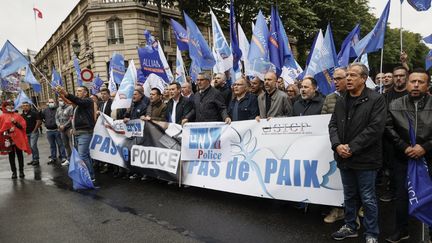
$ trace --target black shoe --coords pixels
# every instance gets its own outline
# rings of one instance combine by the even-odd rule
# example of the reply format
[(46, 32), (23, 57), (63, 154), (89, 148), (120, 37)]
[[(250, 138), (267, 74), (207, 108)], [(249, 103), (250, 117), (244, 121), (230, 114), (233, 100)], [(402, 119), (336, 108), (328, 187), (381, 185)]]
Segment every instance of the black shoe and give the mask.
[(32, 165), (35, 166), (39, 166), (39, 161), (34, 161)]
[(54, 159), (50, 159), (47, 164), (55, 164), (56, 161)]
[(32, 164), (36, 161), (31, 160), (33, 161), (28, 162), (27, 165), (34, 165)]
[(385, 191), (382, 196), (379, 197), (379, 200), (383, 202), (390, 202), (394, 200), (395, 198), (395, 197), (391, 191)]
[(397, 231), (397, 232), (392, 235), (384, 240), (386, 240), (388, 242), (393, 243), (397, 243), (410, 238), (409, 234), (406, 232)]
[(12, 179), (17, 179), (17, 175), (16, 172), (13, 172), (11, 178)]
[(25, 176), (26, 175), (22, 172), (20, 172), (19, 175), (20, 178), (24, 178)]

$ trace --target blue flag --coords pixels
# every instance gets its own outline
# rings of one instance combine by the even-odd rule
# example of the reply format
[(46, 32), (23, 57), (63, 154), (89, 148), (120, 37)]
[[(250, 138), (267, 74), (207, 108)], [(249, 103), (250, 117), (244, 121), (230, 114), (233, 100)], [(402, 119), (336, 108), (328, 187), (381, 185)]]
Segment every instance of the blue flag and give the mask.
[(37, 81), (32, 72), (29, 65), (26, 68), (26, 73), (24, 78), (24, 82), (26, 82), (32, 85), (33, 90), (37, 93), (40, 93), (41, 91), (41, 86), (39, 82)]
[(276, 7), (271, 6), (271, 22), (270, 26), (269, 47), (270, 60), (275, 66), (277, 75), (280, 75), (282, 68), (284, 64), (284, 44), (282, 39), (280, 35), (281, 34), (280, 30), (278, 14)]
[(0, 77), (3, 78), (11, 74), (16, 72), (19, 69), (28, 65), (30, 63), (27, 59), (8, 39), (5, 44), (3, 46), (0, 52)]
[(60, 75), (57, 71), (53, 65), (52, 73), (51, 86), (53, 88), (54, 88), (58, 86), (63, 86), (62, 80)]
[(180, 50), (181, 51), (185, 51), (189, 50), (188, 39), (187, 32), (185, 28), (175, 20), (171, 19), (171, 23), (174, 33), (176, 40), (177, 45)]
[(79, 62), (76, 56), (74, 54), (73, 59), (73, 64), (76, 72), (77, 78), (77, 82), (78, 86), (82, 86), (83, 84), (81, 78), (81, 69), (79, 63)]
[(428, 36), (424, 38), (423, 37), (423, 41), (428, 44), (432, 44), (432, 34)]
[(250, 64), (251, 73), (256, 76), (263, 80), (265, 73), (271, 70), (275, 71), (275, 66), (270, 62), (268, 44), (270, 34), (267, 26), (266, 21), (261, 11), (259, 11), (253, 32), (250, 46), (248, 56), (248, 60)]
[(104, 84), (103, 80), (99, 77), (99, 74), (97, 74), (93, 82), (93, 85), (90, 92), (92, 92), (90, 93), (94, 95), (98, 93), (99, 93), (100, 87)]
[(431, 49), (426, 57), (425, 62), (425, 64), (426, 70), (430, 69), (432, 66), (432, 51)]
[(117, 53), (113, 53), (110, 63), (110, 70), (112, 70), (114, 82), (117, 84), (120, 84), (125, 74), (125, 70), (124, 59), (122, 55)]
[(389, 16), (390, 8), (390, 0), (389, 0), (374, 28), (356, 44), (354, 48), (356, 53), (358, 57), (366, 53), (374, 52), (379, 50), (383, 48), (387, 22)]
[[(409, 214), (415, 217), (424, 223), (430, 226), (432, 225), (432, 180), (428, 172), (428, 169), (426, 161), (424, 157), (419, 159), (409, 159), (408, 163), (407, 180), (407, 190), (411, 193), (408, 193), (409, 197)], [(410, 118), (408, 118), (409, 123), (409, 127), (410, 137), (411, 146), (415, 146), (416, 142), (416, 137), (412, 122)]]
[(89, 171), (85, 163), (80, 157), (76, 149), (72, 147), (72, 151), (68, 173), (69, 177), (72, 179), (73, 183), (73, 190), (91, 189), (95, 189), (95, 188), (90, 176)]
[(230, 36), (231, 48), (233, 56), (233, 68), (235, 71), (239, 70), (239, 63), (241, 58), (243, 54), (241, 50), (239, 45), (239, 41), (236, 28), (236, 21), (234, 9), (233, 0), (231, 0), (230, 3)]
[(325, 95), (332, 93), (335, 89), (334, 84), (332, 78), (334, 67), (338, 66), (337, 65), (337, 58), (333, 40), (331, 28), (330, 24), (328, 24), (325, 36), (324, 38), (322, 35), (321, 29), (316, 38), (314, 48), (310, 57), (309, 63), (306, 69), (305, 75), (314, 77), (317, 80), (319, 91)]
[(145, 83), (144, 82), (146, 81), (146, 79), (143, 73), (141, 68), (137, 69), (137, 84), (141, 85)]
[(21, 90), (18, 95), (16, 99), (14, 101), (14, 105), (15, 109), (18, 109), (22, 104), (26, 102), (26, 103), (33, 104), (33, 103), (29, 97), (27, 96), (23, 90)]
[(165, 69), (161, 59), (160, 58), (158, 48), (154, 48), (148, 45), (142, 48), (138, 48), (138, 54), (141, 66), (142, 75), (144, 76), (144, 80), (146, 80), (148, 76), (152, 73), (156, 74), (157, 75), (162, 78), (165, 82), (169, 82), (169, 79), (165, 71)]
[(155, 38), (151, 33), (151, 32), (146, 29), (144, 31), (144, 35), (146, 39), (146, 44), (147, 46), (151, 46), (155, 48), (157, 48), (158, 44)]
[(360, 26), (358, 23), (354, 28), (348, 35), (343, 42), (341, 46), (341, 49), (337, 56), (338, 60), (338, 66), (341, 67), (346, 67), (348, 66), (351, 55), (356, 56), (354, 49), (355, 44), (359, 41), (360, 35)]
[(184, 14), (186, 24), (189, 42), (188, 41), (189, 47), (189, 54), (191, 59), (195, 61), (195, 65), (202, 69), (207, 70), (211, 70), (216, 63), (212, 52), (197, 26), (191, 18), (185, 13)]
[(216, 61), (216, 64), (213, 69), (215, 73), (222, 73), (229, 70), (233, 67), (233, 55), (230, 47), (227, 42), (220, 26), (214, 13), (210, 10), (212, 24), (213, 42), (213, 50)]
[(189, 74), (190, 72), (190, 76), (193, 82), (196, 82), (197, 77), (200, 72), (202, 71), (200, 67), (196, 64), (194, 60), (192, 60), (190, 67)]
[(415, 10), (420, 11), (424, 11), (428, 10), (431, 6), (431, 0), (408, 0), (408, 2)]

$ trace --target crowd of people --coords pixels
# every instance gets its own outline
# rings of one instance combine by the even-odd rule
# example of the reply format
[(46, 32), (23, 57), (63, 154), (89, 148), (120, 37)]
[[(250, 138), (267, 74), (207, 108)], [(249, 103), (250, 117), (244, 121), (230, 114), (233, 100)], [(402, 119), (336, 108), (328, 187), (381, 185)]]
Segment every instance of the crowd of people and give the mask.
[[(9, 156), (13, 179), (17, 178), (15, 155), (18, 159), (19, 177), (24, 178), (23, 151), (33, 155), (29, 165), (38, 166), (40, 159), (37, 144), (40, 126), (44, 123), (50, 148), (49, 164), (60, 163), (64, 166), (68, 165), (73, 145), (86, 164), (93, 180), (96, 172), (103, 173), (112, 172), (114, 177), (147, 180), (146, 176), (98, 161), (93, 161), (90, 155), (89, 146), (97, 117), (102, 113), (125, 122), (136, 119), (171, 122), (183, 125), (188, 122), (207, 122), (222, 121), (228, 124), (233, 121), (269, 119), (280, 117), (332, 114), (329, 126), (331, 146), (341, 174), (344, 196), (344, 208), (332, 208), (323, 221), (329, 224), (344, 219), (346, 223), (331, 236), (336, 240), (357, 237), (360, 224), (358, 216), (362, 216), (366, 242), (377, 242), (379, 233), (378, 220), (378, 200), (395, 203), (395, 232), (385, 239), (389, 242), (399, 242), (409, 238), (408, 223), (407, 160), (425, 157), (432, 173), (432, 101), (429, 88), (430, 76), (424, 69), (414, 69), (410, 71), (404, 66), (397, 67), (391, 72), (377, 74), (375, 80), (377, 86), (375, 90), (367, 88), (365, 84), (369, 76), (368, 68), (360, 63), (351, 63), (348, 68), (336, 68), (332, 76), (337, 91), (326, 96), (319, 92), (317, 81), (312, 77), (305, 77), (300, 81), (285, 86), (284, 81), (274, 72), (265, 73), (264, 79), (243, 77), (228, 83), (225, 73), (217, 73), (211, 78), (207, 73), (200, 73), (195, 82), (171, 83), (163, 90), (152, 88), (149, 97), (145, 96), (143, 86), (136, 86), (130, 109), (111, 110), (113, 93), (103, 87), (99, 94), (91, 97), (87, 87), (78, 87), (75, 94), (71, 94), (61, 87), (57, 87), (58, 100), (48, 99), (48, 107), (39, 112), (26, 103), (22, 104), (22, 115), (17, 114), (12, 101), (7, 100), (2, 103), (3, 113), (0, 117), (0, 152)], [(417, 144), (411, 146), (409, 135), (409, 118), (415, 124)], [(385, 191), (378, 197), (376, 188), (381, 184)]]

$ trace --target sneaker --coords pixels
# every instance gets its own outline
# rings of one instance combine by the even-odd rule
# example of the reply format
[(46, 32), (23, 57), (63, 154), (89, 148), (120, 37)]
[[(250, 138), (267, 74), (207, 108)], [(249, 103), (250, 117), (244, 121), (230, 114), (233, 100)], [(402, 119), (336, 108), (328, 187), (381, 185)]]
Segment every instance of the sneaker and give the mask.
[(60, 165), (65, 166), (67, 166), (71, 163), (67, 160), (63, 160), (65, 161)]
[(358, 237), (358, 232), (350, 228), (346, 225), (343, 225), (339, 230), (331, 235), (334, 240), (342, 240), (346, 238), (353, 238)]
[(131, 180), (137, 180), (141, 178), (141, 176), (137, 174), (134, 174), (128, 178)]
[(50, 159), (47, 164), (55, 164), (55, 160), (54, 159)]
[(388, 241), (387, 242), (393, 243), (397, 243), (410, 238), (409, 234), (406, 232), (397, 231), (392, 235), (384, 240)]
[(333, 223), (340, 220), (344, 219), (344, 210), (341, 208), (333, 208), (328, 215), (324, 218), (324, 222), (327, 223)]
[(149, 179), (147, 176), (148, 175), (143, 175), (140, 179), (142, 180), (140, 181), (145, 181)]
[(378, 239), (374, 237), (368, 235), (367, 237), (366, 235), (366, 243), (378, 243)]
[(391, 193), (391, 192), (387, 190), (388, 191), (385, 191), (383, 195), (379, 197), (380, 201), (385, 202), (390, 202), (394, 200), (395, 199), (393, 193)]

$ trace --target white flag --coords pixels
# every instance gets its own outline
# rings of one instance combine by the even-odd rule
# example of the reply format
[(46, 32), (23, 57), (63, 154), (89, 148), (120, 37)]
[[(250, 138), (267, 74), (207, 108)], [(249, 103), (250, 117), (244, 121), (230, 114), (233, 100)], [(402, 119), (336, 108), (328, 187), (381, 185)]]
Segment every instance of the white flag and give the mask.
[(130, 108), (132, 103), (132, 98), (137, 80), (137, 73), (134, 62), (132, 59), (129, 63), (129, 64), (128, 68), (124, 76), (111, 106), (112, 110), (123, 108)]

